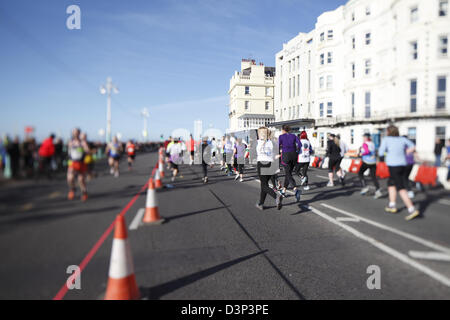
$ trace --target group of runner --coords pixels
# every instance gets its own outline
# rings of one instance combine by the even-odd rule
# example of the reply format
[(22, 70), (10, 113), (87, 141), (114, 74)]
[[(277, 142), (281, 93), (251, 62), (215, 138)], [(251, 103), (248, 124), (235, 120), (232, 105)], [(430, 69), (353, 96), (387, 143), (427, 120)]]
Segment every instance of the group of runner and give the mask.
[[(68, 160), (67, 181), (69, 189), (68, 196), (69, 201), (75, 199), (76, 187), (76, 180), (78, 180), (78, 184), (80, 189), (82, 201), (86, 201), (88, 197), (86, 181), (93, 177), (93, 169), (94, 163), (91, 146), (87, 139), (87, 134), (83, 132), (80, 129), (76, 128), (72, 130), (72, 136), (68, 144)], [(124, 150), (120, 142), (117, 137), (113, 137), (112, 141), (108, 143), (105, 150), (108, 158), (108, 163), (110, 167), (110, 173), (117, 178), (119, 177), (119, 161)], [(126, 143), (125, 149), (127, 155), (128, 167), (131, 171), (136, 154), (136, 146), (131, 140)]]
[[(275, 151), (273, 131), (263, 126), (257, 130), (258, 134), (256, 150), (257, 173), (261, 185), (260, 198), (255, 206), (262, 211), (267, 194), (275, 200), (278, 209), (282, 209), (282, 201), (288, 189), (292, 190), (298, 203), (301, 199), (302, 189), (306, 191), (310, 189), (308, 182), (308, 170), (314, 151), (305, 130), (297, 135), (291, 133), (290, 126), (284, 125), (278, 138), (279, 153)], [(189, 151), (189, 164), (194, 164), (195, 151), (200, 147), (203, 153), (201, 160), (204, 184), (208, 182), (208, 167), (220, 162), (220, 169), (225, 171), (226, 176), (231, 176), (235, 173), (235, 180), (244, 181), (244, 170), (249, 151), (247, 145), (242, 139), (226, 136), (218, 143), (213, 139), (203, 138), (201, 145), (197, 145), (192, 137), (185, 143), (180, 139), (171, 139), (166, 148), (166, 153), (170, 166), (173, 171), (172, 182), (179, 173), (179, 164), (183, 162), (183, 152)], [(388, 189), (389, 202), (385, 209), (386, 212), (394, 213), (398, 212), (396, 205), (397, 192), (405, 205), (409, 213), (405, 219), (410, 220), (418, 216), (420, 212), (414, 206), (411, 199), (414, 195), (411, 189), (411, 183), (408, 178), (412, 167), (415, 149), (413, 142), (404, 137), (399, 136), (398, 128), (392, 125), (387, 128), (387, 136), (382, 140), (378, 153), (381, 161), (385, 162), (389, 172)], [(383, 196), (379, 182), (376, 175), (377, 163), (377, 154), (375, 146), (369, 133), (364, 133), (363, 142), (357, 153), (362, 162), (358, 175), (361, 196), (369, 194), (370, 188), (366, 182), (365, 173), (367, 171), (375, 189), (373, 198), (377, 199)], [(341, 167), (341, 162), (348, 151), (347, 145), (341, 140), (339, 135), (329, 134), (325, 156), (328, 168), (328, 180), (327, 187), (335, 187), (335, 173), (340, 184), (344, 187), (346, 173)], [(278, 178), (281, 167), (284, 172), (284, 181)], [(301, 179), (299, 185), (293, 176), (297, 176)]]

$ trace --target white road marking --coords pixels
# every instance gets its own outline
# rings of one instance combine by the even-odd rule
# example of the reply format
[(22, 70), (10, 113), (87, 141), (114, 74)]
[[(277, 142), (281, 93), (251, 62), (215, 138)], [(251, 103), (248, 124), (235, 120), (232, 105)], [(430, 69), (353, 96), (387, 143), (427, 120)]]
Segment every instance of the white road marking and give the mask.
[(390, 247), (375, 239), (370, 237), (347, 225), (338, 221), (332, 217), (318, 210), (311, 206), (311, 210), (316, 214), (332, 223), (337, 225), (351, 233), (355, 236), (369, 243), (388, 254), (395, 258), (416, 269), (445, 285), (450, 287), (450, 279), (443, 275), (431, 269), (424, 265), (413, 260), (406, 255)]
[(434, 250), (450, 253), (450, 248), (445, 247), (425, 239), (399, 230), (371, 220), (346, 211), (345, 211), (324, 203), (321, 203), (321, 205), (335, 211), (360, 220), (367, 223), (384, 230), (394, 233), (403, 237), (421, 244)]
[(409, 255), (414, 258), (419, 259), (432, 260), (445, 261), (449, 261), (450, 263), (450, 254), (439, 252), (434, 252), (414, 251), (409, 251)]
[(139, 226), (141, 223), (143, 216), (145, 212), (145, 210), (146, 209), (142, 208), (138, 210), (136, 215), (132, 221), (129, 227), (129, 230), (136, 230)]
[(336, 220), (342, 222), (360, 222), (360, 220), (356, 218), (346, 217), (337, 217)]
[(442, 199), (438, 201), (440, 203), (446, 205), (450, 205), (450, 201), (445, 199)]

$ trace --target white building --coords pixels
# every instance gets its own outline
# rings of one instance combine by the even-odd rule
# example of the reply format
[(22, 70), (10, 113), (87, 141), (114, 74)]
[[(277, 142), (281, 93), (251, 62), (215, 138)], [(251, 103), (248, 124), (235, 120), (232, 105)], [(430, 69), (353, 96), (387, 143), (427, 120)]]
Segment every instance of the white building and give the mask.
[(377, 145), (390, 121), (399, 126), (401, 135), (407, 135), (416, 142), (419, 155), (422, 159), (432, 161), (435, 137), (450, 138), (450, 105), (449, 93), (450, 57), (448, 53), (448, 39), (450, 32), (450, 18), (448, 10), (448, 0), (350, 0), (343, 6), (319, 16), (314, 30), (308, 33), (301, 33), (284, 45), (282, 50), (276, 54), (275, 105), (276, 126), (289, 122), (295, 129), (299, 119), (312, 119), (314, 124), (308, 132), (317, 136), (310, 140), (321, 151), (326, 145), (326, 133), (340, 134), (342, 139), (354, 150), (362, 144), (362, 135), (366, 132), (371, 133)]
[(229, 112), (229, 126), (228, 133), (234, 133), (260, 127), (274, 121), (273, 98), (275, 67), (265, 67), (262, 63), (257, 65), (255, 60), (243, 59), (241, 62), (241, 72), (236, 71), (230, 82), (230, 87), (228, 93), (230, 97)]

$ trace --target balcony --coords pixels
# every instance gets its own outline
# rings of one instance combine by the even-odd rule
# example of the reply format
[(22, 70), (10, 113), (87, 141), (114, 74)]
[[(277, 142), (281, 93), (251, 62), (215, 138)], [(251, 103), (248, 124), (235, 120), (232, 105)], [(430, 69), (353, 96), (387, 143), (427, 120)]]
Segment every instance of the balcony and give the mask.
[(448, 109), (443, 109), (429, 108), (427, 109), (420, 109), (416, 112), (410, 112), (399, 110), (381, 110), (377, 111), (371, 110), (370, 117), (366, 117), (365, 114), (356, 114), (353, 118), (350, 114), (340, 115), (332, 117), (315, 119), (315, 127), (321, 127), (338, 126), (357, 123), (385, 123), (391, 121), (393, 122), (403, 120), (426, 119), (446, 118), (450, 118), (450, 113)]

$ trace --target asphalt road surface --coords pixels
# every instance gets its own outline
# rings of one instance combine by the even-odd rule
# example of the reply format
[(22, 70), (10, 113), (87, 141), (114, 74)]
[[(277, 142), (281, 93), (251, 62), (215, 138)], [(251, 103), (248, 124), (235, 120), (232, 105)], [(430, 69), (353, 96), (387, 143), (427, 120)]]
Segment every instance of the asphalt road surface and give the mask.
[[(423, 216), (409, 222), (405, 221), (406, 209), (396, 214), (385, 213), (386, 197), (376, 200), (369, 196), (360, 196), (355, 175), (349, 175), (346, 186), (326, 187), (326, 170), (311, 169), (309, 173), (311, 190), (305, 192), (299, 205), (291, 194), (284, 201), (284, 207), (279, 212), (270, 196), (266, 200), (267, 210), (261, 211), (255, 207), (259, 194), (259, 185), (254, 168), (249, 168), (242, 183), (224, 175), (217, 166), (209, 171), (209, 184), (202, 184), (201, 166), (180, 166), (182, 176), (173, 183), (168, 178), (162, 179), (166, 187), (157, 193), (160, 215), (167, 219), (163, 225), (145, 226), (132, 224), (140, 208), (145, 208), (145, 186), (157, 158), (157, 153), (138, 155), (133, 172), (127, 172), (125, 160), (121, 164), (122, 175), (118, 178), (112, 178), (103, 162), (96, 165), (100, 175), (89, 183), (89, 199), (85, 204), (77, 199), (71, 202), (66, 199), (67, 188), (64, 179), (16, 182), (0, 185), (0, 299), (53, 299), (59, 292), (62, 299), (101, 299), (106, 289), (112, 240), (111, 226), (117, 214), (124, 211), (128, 226), (135, 225), (129, 233), (136, 277), (143, 299), (444, 299), (450, 299), (450, 204), (448, 191), (437, 189), (418, 194), (414, 202), (423, 210)], [(60, 293), (70, 275), (67, 271), (68, 266), (82, 264), (81, 288)], [(367, 283), (375, 269), (380, 271), (380, 289), (369, 289)]]

